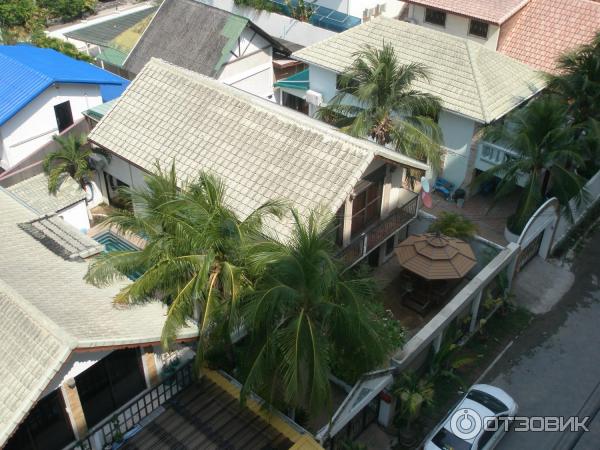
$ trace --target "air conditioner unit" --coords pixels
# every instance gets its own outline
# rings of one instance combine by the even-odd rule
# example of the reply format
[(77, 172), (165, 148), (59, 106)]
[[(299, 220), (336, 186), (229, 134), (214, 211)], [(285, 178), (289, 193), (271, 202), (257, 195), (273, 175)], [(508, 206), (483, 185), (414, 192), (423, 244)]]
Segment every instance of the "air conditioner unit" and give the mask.
[(323, 102), (323, 98), (322, 94), (316, 91), (311, 90), (307, 90), (305, 99), (307, 103), (308, 103), (315, 106), (320, 106)]

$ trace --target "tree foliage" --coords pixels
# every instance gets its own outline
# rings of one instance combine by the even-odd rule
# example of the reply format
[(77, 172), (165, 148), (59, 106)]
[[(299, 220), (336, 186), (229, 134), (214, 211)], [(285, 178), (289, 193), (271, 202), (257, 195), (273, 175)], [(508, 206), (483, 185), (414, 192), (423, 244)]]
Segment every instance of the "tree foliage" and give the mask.
[(50, 193), (54, 194), (59, 190), (62, 183), (68, 175), (72, 178), (84, 189), (87, 182), (91, 179), (93, 172), (89, 164), (89, 160), (93, 153), (89, 146), (86, 145), (86, 135), (81, 135), (77, 136), (73, 135), (69, 135), (65, 137), (54, 136), (54, 140), (61, 146), (57, 151), (47, 154), (43, 162), (44, 170), (48, 176), (48, 189)]
[(84, 14), (88, 14), (94, 12), (97, 0), (37, 0), (37, 4), (46, 10), (49, 17), (61, 18), (63, 21), (67, 21), (82, 17)]
[(467, 240), (473, 238), (478, 228), (469, 220), (460, 214), (448, 212), (442, 212), (438, 218), (430, 225), (428, 232), (434, 233), (438, 232), (446, 236)]
[(42, 32), (37, 32), (31, 35), (31, 43), (36, 46), (42, 48), (48, 48), (53, 49), (70, 57), (76, 59), (91, 62), (93, 59), (86, 54), (79, 51), (72, 43), (47, 36)]
[(355, 60), (339, 79), (339, 92), (328, 105), (318, 110), (317, 115), (322, 119), (337, 126), (351, 135), (359, 137), (369, 137), (379, 144), (392, 147), (398, 151), (421, 160), (428, 160), (433, 167), (440, 169), (442, 133), (436, 122), (436, 117), (440, 110), (440, 101), (438, 97), (416, 90), (413, 86), (416, 81), (427, 81), (427, 71), (422, 65), (416, 64), (403, 65), (399, 62), (392, 45), (385, 43), (381, 49), (369, 47), (355, 54)]
[(555, 96), (545, 95), (530, 102), (527, 106), (513, 112), (503, 121), (488, 127), (484, 132), (484, 139), (501, 145), (515, 152), (516, 156), (510, 156), (502, 163), (481, 174), (475, 181), (476, 186), (485, 181), (497, 176), (501, 178), (495, 193), (495, 199), (503, 198), (515, 190), (519, 180), (526, 180), (522, 194), (519, 199), (516, 213), (509, 225), (510, 230), (519, 234), (529, 219), (550, 193), (558, 199), (567, 214), (571, 211), (567, 207), (569, 200), (573, 198), (578, 202), (583, 201), (585, 179), (577, 174), (577, 169), (585, 164), (578, 139), (577, 128), (570, 124), (567, 105)]

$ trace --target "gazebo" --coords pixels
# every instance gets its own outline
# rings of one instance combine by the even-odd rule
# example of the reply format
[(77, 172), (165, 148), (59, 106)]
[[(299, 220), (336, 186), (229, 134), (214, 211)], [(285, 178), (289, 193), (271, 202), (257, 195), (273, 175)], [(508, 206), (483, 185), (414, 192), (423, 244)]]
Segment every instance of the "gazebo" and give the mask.
[(477, 261), (471, 246), (465, 241), (439, 234), (428, 233), (426, 234), (410, 236), (396, 247), (395, 253), (401, 266), (418, 276), (422, 282), (417, 282), (419, 289), (414, 289), (405, 301), (406, 305), (420, 312), (425, 311), (432, 301), (437, 301), (449, 291), (455, 283), (449, 283), (448, 280), (460, 280), (476, 265)]

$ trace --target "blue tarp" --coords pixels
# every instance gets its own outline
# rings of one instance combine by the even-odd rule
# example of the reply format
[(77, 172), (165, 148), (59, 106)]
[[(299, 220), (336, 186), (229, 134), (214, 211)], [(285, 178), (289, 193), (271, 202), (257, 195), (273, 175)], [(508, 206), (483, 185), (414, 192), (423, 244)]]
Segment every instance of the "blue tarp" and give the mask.
[(128, 81), (89, 63), (71, 58), (52, 49), (40, 48), (25, 44), (10, 46), (0, 45), (0, 125), (2, 125), (51, 85), (55, 83), (93, 84), (100, 85), (103, 101), (108, 101), (119, 96), (128, 85)]

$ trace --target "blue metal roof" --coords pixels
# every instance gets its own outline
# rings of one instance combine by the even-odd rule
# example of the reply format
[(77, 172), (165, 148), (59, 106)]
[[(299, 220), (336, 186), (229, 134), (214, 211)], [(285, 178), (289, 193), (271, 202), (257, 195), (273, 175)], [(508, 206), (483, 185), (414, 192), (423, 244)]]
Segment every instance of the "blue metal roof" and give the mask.
[(101, 86), (101, 93), (104, 102), (108, 101), (119, 96), (129, 83), (124, 79), (86, 62), (73, 59), (52, 49), (40, 48), (25, 44), (10, 46), (0, 45), (0, 125), (2, 125), (46, 89), (55, 83), (96, 84)]

